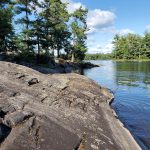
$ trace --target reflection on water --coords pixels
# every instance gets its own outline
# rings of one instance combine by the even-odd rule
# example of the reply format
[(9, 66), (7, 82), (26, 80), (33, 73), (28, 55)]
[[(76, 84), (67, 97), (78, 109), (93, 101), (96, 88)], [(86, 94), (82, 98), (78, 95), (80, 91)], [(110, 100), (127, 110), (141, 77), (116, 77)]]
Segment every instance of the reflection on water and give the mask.
[(115, 100), (112, 105), (121, 120), (125, 125), (132, 133), (138, 142), (144, 150), (150, 149), (150, 62), (125, 62), (105, 61), (92, 61), (92, 63), (100, 64), (102, 66), (101, 67), (90, 69), (84, 70), (84, 74), (90, 78), (91, 78), (100, 84), (109, 88), (114, 92), (115, 96)]
[(116, 79), (116, 83), (121, 85), (132, 86), (141, 86), (143, 87), (144, 85), (146, 89), (148, 84), (149, 86), (150, 82), (150, 75), (149, 77), (150, 71), (150, 62), (117, 62), (115, 66), (116, 68), (117, 74)]

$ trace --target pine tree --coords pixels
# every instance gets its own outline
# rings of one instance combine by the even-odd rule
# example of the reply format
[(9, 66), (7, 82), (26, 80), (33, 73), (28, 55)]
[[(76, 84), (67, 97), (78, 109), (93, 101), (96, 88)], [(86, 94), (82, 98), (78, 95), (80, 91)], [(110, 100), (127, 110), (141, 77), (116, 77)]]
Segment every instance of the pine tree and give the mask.
[(22, 32), (24, 36), (23, 40), (25, 48), (23, 49), (27, 52), (33, 52), (33, 48), (31, 36), (32, 35), (31, 28), (32, 30), (31, 26), (32, 28), (32, 22), (30, 18), (33, 14), (35, 9), (36, 9), (35, 7), (37, 3), (37, 0), (16, 0), (16, 14), (20, 16), (22, 16), (15, 22), (21, 24), (23, 26), (23, 30)]
[(86, 33), (87, 31), (87, 27), (86, 23), (87, 13), (88, 12), (87, 9), (84, 9), (81, 7), (75, 11), (71, 16), (72, 16), (72, 20), (73, 20), (71, 24), (72, 40), (72, 62), (74, 62), (74, 58), (75, 59), (80, 61), (84, 59), (86, 51), (87, 51), (86, 41), (87, 37)]
[(66, 4), (61, 2), (61, 0), (44, 0), (43, 7), (44, 11), (40, 14), (42, 16), (43, 20), (43, 25), (45, 29), (44, 33), (45, 35), (45, 41), (44, 43), (44, 39), (42, 43), (44, 49), (45, 47), (46, 51), (46, 52), (48, 55), (50, 50), (52, 54), (54, 54), (54, 50), (57, 50), (58, 58), (60, 55), (60, 50), (64, 48), (68, 42), (68, 40), (70, 36), (70, 34), (67, 27), (67, 23), (69, 19), (69, 15), (67, 11)]
[(10, 0), (3, 0), (1, 1), (0, 2), (0, 51), (3, 52), (7, 52), (9, 49), (9, 38), (12, 33), (13, 35), (12, 17), (13, 19), (13, 8)]

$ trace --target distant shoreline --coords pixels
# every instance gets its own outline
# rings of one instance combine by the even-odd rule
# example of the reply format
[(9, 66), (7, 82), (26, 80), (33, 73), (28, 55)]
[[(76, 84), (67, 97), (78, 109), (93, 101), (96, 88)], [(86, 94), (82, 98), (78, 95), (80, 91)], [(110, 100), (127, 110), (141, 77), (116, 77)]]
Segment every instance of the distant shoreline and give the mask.
[(139, 61), (150, 61), (150, 59), (95, 59), (91, 60), (86, 60), (84, 61), (89, 61), (102, 60), (106, 60), (119, 61), (136, 61), (134, 62)]

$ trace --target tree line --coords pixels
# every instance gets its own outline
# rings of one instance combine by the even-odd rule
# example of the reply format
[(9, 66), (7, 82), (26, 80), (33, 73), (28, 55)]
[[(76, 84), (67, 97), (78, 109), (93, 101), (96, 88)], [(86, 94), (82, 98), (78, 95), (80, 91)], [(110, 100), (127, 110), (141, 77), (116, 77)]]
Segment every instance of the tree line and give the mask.
[(116, 35), (114, 38), (113, 42), (112, 42), (114, 46), (113, 49), (112, 53), (105, 54), (101, 53), (93, 54), (86, 54), (85, 59), (86, 60), (92, 60), (109, 59), (123, 59), (127, 60), (134, 59), (150, 59), (150, 34), (149, 32), (145, 32), (144, 36), (142, 36), (135, 34), (130, 34), (132, 33), (125, 35)]
[(0, 3), (0, 53), (3, 54), (10, 55), (17, 60), (34, 61), (38, 63), (48, 63), (50, 59), (53, 60), (55, 59), (55, 54), (57, 51), (57, 58), (61, 57), (69, 60), (76, 61), (80, 61), (84, 59), (87, 50), (86, 41), (87, 37), (86, 32), (88, 31), (86, 22), (88, 10), (81, 7), (73, 12), (74, 13), (69, 13), (67, 9), (67, 3), (64, 3), (60, 0), (41, 0), (43, 1), (35, 0), (1, 0)]
[(112, 53), (112, 57), (116, 59), (149, 59), (150, 57), (150, 33), (146, 32), (145, 32), (144, 36), (142, 36), (135, 34), (120, 35), (116, 35), (114, 38), (113, 42), (114, 46), (114, 49)]
[(86, 54), (85, 59), (86, 60), (101, 60), (112, 59), (112, 54), (111, 53), (105, 54), (101, 53), (98, 53), (94, 54)]

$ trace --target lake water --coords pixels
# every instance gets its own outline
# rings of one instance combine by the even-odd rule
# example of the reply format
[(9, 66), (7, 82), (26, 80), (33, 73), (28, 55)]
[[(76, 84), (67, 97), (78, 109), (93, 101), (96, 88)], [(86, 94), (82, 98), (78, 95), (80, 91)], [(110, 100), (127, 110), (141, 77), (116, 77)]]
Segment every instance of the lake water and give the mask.
[(85, 75), (90, 78), (97, 82), (97, 83), (110, 89), (114, 92), (115, 98), (115, 99), (112, 104), (112, 106), (116, 112), (119, 118), (127, 128), (128, 128), (143, 150), (150, 150), (150, 62), (119, 62), (108, 60), (106, 61), (90, 61), (90, 62), (101, 65), (101, 67), (89, 69), (86, 69), (84, 72)]

